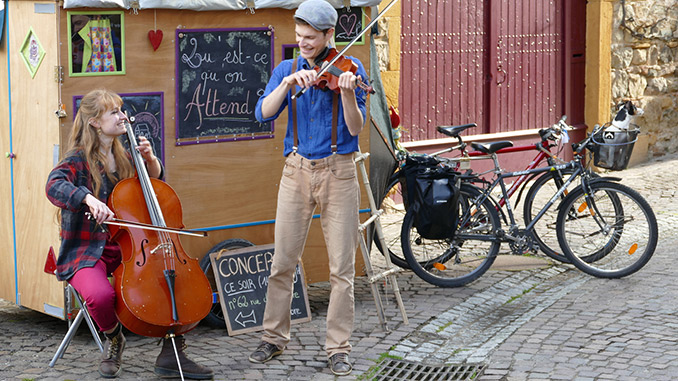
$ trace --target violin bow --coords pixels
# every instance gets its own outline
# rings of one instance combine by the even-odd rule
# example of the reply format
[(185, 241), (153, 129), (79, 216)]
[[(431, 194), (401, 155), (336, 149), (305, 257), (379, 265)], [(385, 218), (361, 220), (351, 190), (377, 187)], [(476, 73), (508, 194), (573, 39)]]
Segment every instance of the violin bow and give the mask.
[[(327, 71), (338, 59), (342, 57), (349, 48), (353, 45), (391, 8), (399, 0), (393, 0), (357, 35), (331, 60), (327, 64), (323, 65), (317, 75), (318, 78)], [(293, 96), (292, 95), (292, 99), (295, 99), (302, 95), (309, 88), (303, 88)]]

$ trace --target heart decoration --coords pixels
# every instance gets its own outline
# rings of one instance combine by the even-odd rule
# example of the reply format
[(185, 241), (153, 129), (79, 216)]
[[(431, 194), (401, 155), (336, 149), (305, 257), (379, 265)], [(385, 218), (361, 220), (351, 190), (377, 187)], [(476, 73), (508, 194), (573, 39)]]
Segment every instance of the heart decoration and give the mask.
[(344, 14), (342, 14), (339, 19), (339, 25), (343, 30), (346, 36), (351, 36), (354, 31), (353, 27), (354, 28), (356, 24), (357, 20), (357, 15), (355, 14), (348, 15)]
[(162, 30), (150, 30), (148, 33), (148, 37), (153, 47), (154, 51), (156, 51), (160, 45), (163, 37), (163, 33)]

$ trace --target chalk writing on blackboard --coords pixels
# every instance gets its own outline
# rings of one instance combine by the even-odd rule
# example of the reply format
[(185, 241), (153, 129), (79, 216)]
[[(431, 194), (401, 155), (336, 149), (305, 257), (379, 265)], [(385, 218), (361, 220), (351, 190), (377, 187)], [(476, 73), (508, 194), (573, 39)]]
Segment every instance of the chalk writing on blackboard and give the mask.
[(267, 28), (225, 29), (177, 30), (176, 57), (176, 82), (177, 86), (176, 107), (176, 145), (258, 138), (269, 138), (273, 136), (272, 123), (259, 123), (254, 116), (255, 107), (258, 100), (270, 78), (273, 66), (273, 32)]
[[(127, 114), (133, 122), (132, 127), (136, 137), (143, 136), (147, 138), (150, 142), (155, 154), (162, 163), (164, 163), (164, 105), (163, 92), (151, 92), (147, 93), (120, 93), (123, 103), (121, 110)], [(74, 116), (79, 108), (82, 96), (74, 96)], [(126, 135), (119, 137), (128, 150), (129, 146)]]
[[(337, 9), (338, 15), (337, 23), (335, 29), (335, 41), (337, 45), (347, 44), (351, 41), (362, 31), (364, 22), (364, 15), (361, 7), (350, 7), (344, 8)], [(356, 45), (364, 44), (364, 34), (356, 43)]]
[[(261, 330), (266, 300), (266, 294), (274, 248), (272, 244), (210, 253), (210, 257), (220, 300), (229, 335), (237, 334)], [(292, 301), (290, 308), (291, 320), (294, 323), (310, 321), (311, 317), (303, 271), (298, 263), (295, 271)]]

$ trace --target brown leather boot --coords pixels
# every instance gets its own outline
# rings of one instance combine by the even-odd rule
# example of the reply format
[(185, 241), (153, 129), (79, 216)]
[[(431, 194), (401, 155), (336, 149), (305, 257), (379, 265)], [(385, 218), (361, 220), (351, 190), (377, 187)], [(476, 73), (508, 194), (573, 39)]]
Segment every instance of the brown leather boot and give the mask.
[[(213, 379), (213, 371), (206, 367), (198, 364), (188, 358), (184, 352), (186, 347), (184, 336), (180, 335), (175, 337), (176, 347), (184, 378), (193, 379)], [(167, 338), (163, 338), (163, 347), (155, 363), (155, 373), (162, 378), (175, 378), (181, 376), (171, 339)]]
[(102, 360), (100, 364), (99, 371), (100, 375), (105, 378), (116, 378), (121, 372), (121, 361), (122, 353), (126, 344), (126, 340), (123, 334), (120, 326), (118, 326), (118, 333), (110, 337), (106, 335), (106, 341), (104, 345), (104, 351), (102, 355)]

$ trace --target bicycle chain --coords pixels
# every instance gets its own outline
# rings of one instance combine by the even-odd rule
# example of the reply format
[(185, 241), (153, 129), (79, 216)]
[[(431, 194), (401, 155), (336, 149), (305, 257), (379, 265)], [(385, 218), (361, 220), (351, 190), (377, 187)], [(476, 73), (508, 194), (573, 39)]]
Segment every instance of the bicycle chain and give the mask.
[(513, 255), (523, 255), (528, 253), (535, 254), (538, 246), (531, 233), (526, 231), (523, 229), (512, 229), (509, 235), (507, 240)]

